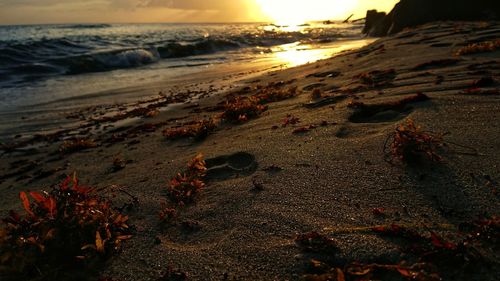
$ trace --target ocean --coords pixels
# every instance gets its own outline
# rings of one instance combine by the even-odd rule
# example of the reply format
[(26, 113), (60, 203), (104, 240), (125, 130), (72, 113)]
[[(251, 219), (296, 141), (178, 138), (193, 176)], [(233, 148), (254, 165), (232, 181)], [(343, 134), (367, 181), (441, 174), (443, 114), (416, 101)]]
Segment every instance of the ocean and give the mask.
[[(37, 105), (87, 96), (99, 97), (102, 92), (156, 84), (166, 84), (177, 77), (184, 77), (203, 71), (214, 73), (221, 67), (233, 66), (243, 70), (260, 63), (259, 67), (290, 67), (326, 58), (358, 41), (363, 39), (361, 35), (362, 24), (344, 24), (340, 23), (326, 24), (317, 22), (299, 26), (280, 26), (257, 23), (239, 24), (95, 24), (0, 26), (0, 112), (32, 107)], [(121, 100), (115, 96), (112, 102)]]

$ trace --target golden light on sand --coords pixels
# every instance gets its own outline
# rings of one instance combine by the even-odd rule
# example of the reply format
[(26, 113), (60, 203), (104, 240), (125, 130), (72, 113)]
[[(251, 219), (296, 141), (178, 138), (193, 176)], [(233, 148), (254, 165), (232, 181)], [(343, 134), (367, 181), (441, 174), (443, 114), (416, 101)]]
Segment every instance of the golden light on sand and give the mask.
[(331, 50), (317, 49), (310, 50), (305, 48), (303, 49), (296, 49), (295, 46), (290, 46), (282, 51), (275, 53), (275, 59), (283, 65), (287, 67), (292, 67), (304, 64), (326, 58), (331, 56), (332, 52)]
[(357, 0), (286, 0), (256, 0), (263, 13), (270, 17), (275, 23), (282, 25), (298, 25), (313, 20), (337, 19), (345, 16), (354, 11), (357, 4)]
[(363, 39), (359, 40), (339, 43), (323, 48), (317, 48), (307, 45), (301, 45), (297, 43), (280, 46), (280, 50), (275, 50), (273, 53), (275, 62), (287, 67), (293, 67), (309, 63), (316, 62), (316, 61), (329, 58), (338, 53), (348, 50), (356, 49), (366, 45), (374, 41), (376, 39)]

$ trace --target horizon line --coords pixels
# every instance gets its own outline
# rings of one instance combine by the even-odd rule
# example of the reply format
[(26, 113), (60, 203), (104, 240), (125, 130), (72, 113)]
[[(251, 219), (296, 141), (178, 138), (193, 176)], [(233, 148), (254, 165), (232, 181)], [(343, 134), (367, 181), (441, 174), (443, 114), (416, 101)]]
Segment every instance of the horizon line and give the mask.
[[(200, 21), (178, 22), (170, 22), (166, 21), (164, 22), (64, 22), (42, 23), (0, 23), (0, 26), (24, 26), (47, 25), (87, 25), (85, 24), (94, 25), (99, 25), (128, 24), (276, 24), (276, 22), (270, 21), (229, 21), (225, 22), (207, 21)], [(315, 20), (307, 21), (301, 24), (317, 22), (323, 22), (327, 21), (336, 22), (342, 22), (342, 20), (336, 19), (326, 19), (324, 20)], [(352, 20), (354, 21), (359, 20), (364, 18)]]

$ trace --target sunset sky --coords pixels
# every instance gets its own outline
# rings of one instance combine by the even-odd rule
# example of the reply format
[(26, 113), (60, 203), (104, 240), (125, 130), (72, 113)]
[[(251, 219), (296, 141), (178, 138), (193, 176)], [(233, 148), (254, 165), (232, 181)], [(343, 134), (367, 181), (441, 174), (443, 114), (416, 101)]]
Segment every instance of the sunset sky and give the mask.
[(307, 20), (342, 19), (354, 13), (356, 17), (363, 17), (368, 9), (374, 8), (387, 11), (393, 7), (397, 0), (84, 0), (79, 1), (73, 0), (0, 0), (0, 24), (68, 23), (103, 23), (124, 22), (128, 23), (143, 22), (253, 22), (272, 21), (284, 23), (297, 23)]

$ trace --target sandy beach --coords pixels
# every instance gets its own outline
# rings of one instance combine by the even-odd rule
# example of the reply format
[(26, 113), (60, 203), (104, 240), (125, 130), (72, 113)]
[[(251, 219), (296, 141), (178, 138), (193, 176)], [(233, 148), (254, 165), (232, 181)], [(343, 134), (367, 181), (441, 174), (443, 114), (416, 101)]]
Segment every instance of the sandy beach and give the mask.
[[(499, 88), (500, 70), (499, 51), (457, 55), (459, 49), (474, 43), (496, 40), (500, 37), (500, 24), (496, 22), (438, 22), (407, 30), (378, 40), (360, 49), (345, 51), (331, 58), (289, 69), (244, 70), (246, 74), (230, 73), (186, 85), (181, 81), (169, 89), (156, 87), (161, 92), (157, 96), (123, 105), (107, 106), (93, 105), (77, 111), (63, 109), (55, 114), (71, 126), (32, 136), (4, 130), (3, 136), (13, 133), (12, 142), (3, 144), (0, 159), (0, 203), (2, 216), (12, 209), (21, 210), (18, 193), (25, 190), (45, 190), (76, 172), (82, 184), (95, 187), (117, 186), (138, 199), (138, 204), (127, 213), (135, 230), (132, 238), (124, 243), (122, 251), (109, 259), (95, 279), (108, 280), (184, 280), (161, 278), (170, 268), (186, 274), (189, 280), (300, 280), (310, 269), (310, 259), (330, 261), (334, 265), (356, 262), (367, 264), (399, 264), (402, 260), (401, 244), (371, 231), (373, 227), (392, 224), (405, 225), (423, 232), (433, 229), (445, 238), (458, 231), (462, 223), (498, 215), (500, 205), (498, 192), (500, 177), (500, 99)], [(211, 118), (220, 119), (224, 103), (229, 97), (254, 95), (262, 89), (285, 89), (297, 87), (295, 97), (265, 104), (268, 109), (245, 122), (235, 123), (220, 120), (216, 129), (202, 140), (187, 138), (168, 140), (162, 133), (165, 129), (186, 126), (195, 121)], [(408, 165), (384, 153), (384, 144), (399, 124), (403, 124), (410, 119), (427, 131), (445, 133), (444, 146), (439, 149), (440, 161), (428, 161), (420, 165)], [(158, 215), (162, 202), (169, 202), (166, 190), (171, 179), (198, 153), (202, 153), (212, 174), (205, 188), (168, 223), (160, 223)], [(313, 253), (303, 251), (297, 244), (297, 235), (312, 231), (320, 233), (336, 241), (338, 248), (335, 254), (318, 257)], [(497, 267), (478, 268), (472, 277), (463, 272), (448, 270), (443, 280), (497, 280), (500, 273), (498, 251), (485, 254)], [(92, 140), (96, 146), (71, 153), (60, 152), (63, 141), (74, 138)], [(222, 156), (218, 160), (243, 169), (211, 169), (209, 160)], [(362, 111), (368, 105), (395, 104), (400, 105), (372, 111)], [(44, 119), (32, 112), (23, 117), (34, 118), (30, 130)], [(410, 99), (420, 92), (429, 98), (421, 101)], [(128, 198), (121, 193), (114, 200), (120, 203)], [(120, 170), (115, 168), (117, 157), (124, 162)]]

